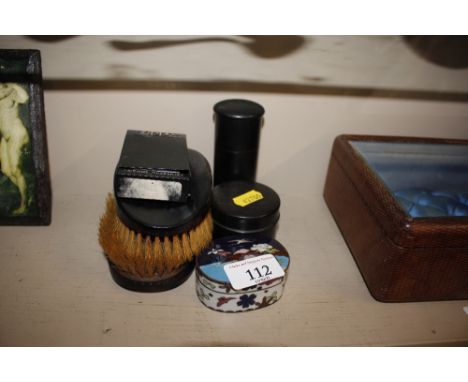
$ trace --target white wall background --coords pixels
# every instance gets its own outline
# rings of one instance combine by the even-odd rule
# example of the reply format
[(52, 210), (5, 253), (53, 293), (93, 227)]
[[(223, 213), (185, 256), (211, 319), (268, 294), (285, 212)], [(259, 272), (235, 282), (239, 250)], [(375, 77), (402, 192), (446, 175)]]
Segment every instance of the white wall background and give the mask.
[[(417, 55), (400, 36), (301, 36), (302, 44), (295, 49), (289, 44), (263, 37), (233, 36), (78, 36), (53, 42), (43, 42), (23, 36), (0, 36), (0, 48), (34, 48), (42, 51), (44, 79), (141, 79), (165, 81), (252, 81), (264, 83), (280, 83), (308, 85), (358, 87), (465, 92), (468, 88), (468, 69), (449, 69), (427, 61)], [(149, 49), (124, 50), (118, 49), (122, 44), (144, 44)]]

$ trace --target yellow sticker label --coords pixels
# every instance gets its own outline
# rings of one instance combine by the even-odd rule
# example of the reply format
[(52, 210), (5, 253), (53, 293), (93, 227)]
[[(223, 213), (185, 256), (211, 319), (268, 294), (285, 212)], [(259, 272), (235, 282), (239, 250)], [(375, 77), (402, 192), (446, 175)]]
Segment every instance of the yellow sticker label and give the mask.
[(263, 199), (263, 195), (259, 192), (255, 190), (251, 190), (243, 194), (233, 198), (233, 202), (237, 205), (243, 207), (247, 206), (262, 199)]

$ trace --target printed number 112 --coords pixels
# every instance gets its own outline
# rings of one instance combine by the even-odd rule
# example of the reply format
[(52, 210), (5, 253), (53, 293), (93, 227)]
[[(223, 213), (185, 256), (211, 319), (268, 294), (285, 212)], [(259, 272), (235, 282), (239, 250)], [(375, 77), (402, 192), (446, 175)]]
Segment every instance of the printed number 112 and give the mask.
[[(257, 279), (258, 278), (264, 277), (272, 274), (272, 272), (267, 265), (263, 265), (260, 269), (265, 270), (265, 274), (262, 275), (262, 274), (258, 267), (255, 267), (253, 270), (254, 272), (255, 270), (258, 275)], [(246, 273), (250, 276), (250, 280), (254, 280), (256, 277), (255, 278), (250, 269), (245, 272)]]

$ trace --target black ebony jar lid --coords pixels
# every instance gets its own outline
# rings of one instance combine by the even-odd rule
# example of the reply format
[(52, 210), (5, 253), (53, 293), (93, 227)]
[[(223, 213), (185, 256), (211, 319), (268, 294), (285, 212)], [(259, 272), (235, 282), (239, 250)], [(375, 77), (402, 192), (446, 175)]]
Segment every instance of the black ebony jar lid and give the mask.
[(214, 107), (216, 130), (215, 145), (228, 150), (238, 151), (251, 150), (258, 150), (260, 134), (260, 129), (262, 122), (262, 118), (265, 112), (264, 108), (259, 104), (250, 100), (238, 99), (229, 99), (218, 102)]
[(215, 226), (222, 229), (228, 233), (262, 233), (271, 230), (276, 224), (279, 219), (280, 198), (274, 190), (267, 186), (256, 182), (235, 181), (218, 184), (213, 190), (212, 203), (212, 214)]

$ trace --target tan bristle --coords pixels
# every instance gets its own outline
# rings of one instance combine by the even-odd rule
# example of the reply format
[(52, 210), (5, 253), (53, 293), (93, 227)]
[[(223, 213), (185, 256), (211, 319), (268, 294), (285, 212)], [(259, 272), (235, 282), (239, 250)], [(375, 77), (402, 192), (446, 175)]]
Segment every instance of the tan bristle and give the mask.
[(114, 258), (116, 264), (120, 264), (125, 271), (124, 266), (126, 262), (123, 255), (122, 251), (120, 251), (115, 239), (119, 225), (117, 223), (118, 219), (115, 219), (115, 207), (114, 203), (113, 198), (109, 195), (106, 201), (106, 210), (105, 214), (101, 218), (99, 229), (99, 242), (103, 248), (107, 248), (107, 251), (112, 258)]
[(135, 265), (134, 261), (135, 247), (135, 232), (131, 230), (128, 236), (128, 240), (122, 244), (124, 244), (123, 252), (124, 251), (126, 259), (128, 260), (128, 264), (130, 269), (133, 274), (137, 274)]
[(175, 268), (177, 268), (182, 265), (185, 261), (184, 262), (184, 257), (182, 252), (182, 248), (178, 235), (176, 235), (172, 237), (172, 256), (174, 260), (175, 264)]
[(145, 277), (145, 258), (144, 253), (143, 240), (142, 236), (139, 232), (136, 236), (135, 245), (135, 254), (134, 258), (136, 270), (138, 274), (142, 277)]
[(125, 248), (121, 248), (122, 243), (127, 243), (130, 239), (130, 232), (123, 223), (122, 224), (116, 215), (114, 220), (118, 222), (119, 228), (117, 235), (114, 239), (115, 241), (116, 250), (120, 253), (123, 259), (121, 263), (115, 263), (123, 268), (126, 272), (133, 272), (130, 266), (131, 262), (131, 258), (129, 258), (127, 252)]
[(184, 260), (186, 261), (190, 261), (192, 259), (193, 255), (190, 245), (190, 242), (189, 237), (187, 233), (183, 233), (182, 238), (182, 251), (184, 256)]
[(153, 249), (155, 265), (154, 271), (155, 273), (160, 275), (164, 274), (165, 267), (164, 254), (159, 237), (155, 237), (154, 241), (153, 242)]
[(199, 242), (199, 236), (197, 230), (198, 226), (189, 231), (190, 244), (193, 255), (196, 256), (200, 253), (202, 247), (201, 246)]
[(149, 277), (152, 273), (155, 266), (154, 262), (153, 249), (153, 248), (150, 236), (146, 236), (144, 246), (145, 267), (145, 277)]
[(193, 229), (178, 236), (169, 237), (145, 236), (135, 232), (123, 224), (118, 217), (114, 198), (110, 194), (106, 201), (106, 209), (99, 222), (99, 242), (110, 262), (121, 270), (132, 274), (137, 277), (148, 277), (161, 276), (174, 270), (199, 255), (202, 249), (208, 245), (212, 238), (212, 222), (211, 215), (207, 214), (203, 220)]
[(165, 263), (165, 267), (168, 272), (172, 272), (176, 267), (175, 265), (176, 265), (172, 255), (172, 245), (170, 240), (169, 237), (165, 236), (163, 242), (163, 247)]

